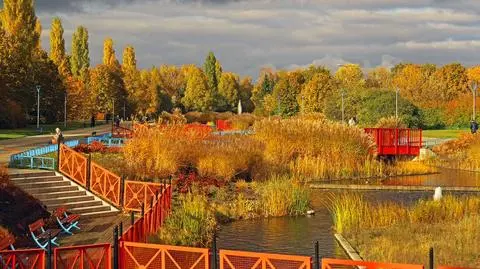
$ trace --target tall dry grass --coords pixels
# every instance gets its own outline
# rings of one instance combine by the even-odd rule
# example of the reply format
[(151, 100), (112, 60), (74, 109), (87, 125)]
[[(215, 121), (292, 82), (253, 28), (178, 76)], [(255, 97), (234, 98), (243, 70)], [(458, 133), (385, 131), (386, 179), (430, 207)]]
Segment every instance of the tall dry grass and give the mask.
[(336, 231), (345, 235), (364, 259), (385, 262), (420, 264), (428, 264), (428, 251), (431, 246), (435, 249), (435, 264), (474, 268), (479, 268), (480, 262), (478, 254), (480, 250), (479, 242), (480, 238), (480, 197), (473, 196), (465, 197), (445, 196), (441, 201), (421, 200), (411, 206), (404, 206), (392, 203), (375, 204), (367, 201), (364, 197), (358, 194), (345, 193), (334, 197), (331, 208), (334, 225)]
[(474, 171), (480, 171), (480, 136), (472, 134), (462, 134), (459, 138), (455, 140), (451, 140), (444, 143), (433, 148), (433, 151), (441, 157), (435, 161), (437, 161), (436, 165), (450, 168)]

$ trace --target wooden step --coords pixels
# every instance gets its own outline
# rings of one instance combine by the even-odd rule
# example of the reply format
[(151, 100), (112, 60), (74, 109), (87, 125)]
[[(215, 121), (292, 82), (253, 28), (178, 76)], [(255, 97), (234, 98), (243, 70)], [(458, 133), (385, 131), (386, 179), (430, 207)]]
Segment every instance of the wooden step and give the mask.
[(9, 178), (12, 179), (21, 178), (38, 177), (45, 177), (54, 176), (56, 175), (55, 172), (51, 171), (53, 172), (36, 172), (20, 174), (13, 174), (9, 175)]
[(96, 200), (91, 200), (89, 201), (73, 202), (67, 203), (63, 203), (55, 204), (48, 206), (47, 206), (49, 210), (53, 210), (58, 208), (64, 205), (67, 210), (68, 211), (79, 208), (88, 207), (100, 206), (102, 205), (102, 201)]
[(61, 197), (49, 199), (43, 199), (42, 202), (45, 205), (49, 207), (57, 204), (61, 204), (77, 202), (81, 202), (90, 201), (94, 200), (94, 196), (80, 195), (78, 196), (71, 196)]
[(21, 184), (35, 182), (54, 182), (63, 181), (63, 177), (61, 176), (48, 176), (46, 177), (39, 177), (21, 178), (17, 178), (11, 179), (11, 182), (15, 184)]
[(52, 193), (40, 193), (33, 195), (36, 198), (42, 201), (44, 199), (51, 199), (58, 198), (63, 197), (61, 198), (72, 197), (77, 196), (86, 195), (86, 191), (76, 189), (78, 190), (68, 191), (64, 191)]
[(92, 206), (79, 208), (75, 208), (71, 210), (72, 213), (79, 214), (90, 213), (104, 211), (108, 211), (110, 210), (110, 206), (106, 205), (101, 205), (99, 206)]
[(71, 183), (67, 181), (56, 181), (54, 182), (31, 182), (20, 184), (15, 183), (15, 185), (25, 190), (28, 189), (28, 190), (33, 189), (40, 189), (56, 187), (67, 186), (71, 186)]
[(85, 213), (81, 214), (82, 218), (82, 219), (89, 218), (100, 218), (105, 217), (114, 216), (120, 213), (119, 211), (99, 211), (101, 212)]
[(67, 186), (50, 187), (42, 188), (21, 188), (26, 192), (32, 194), (34, 197), (36, 194), (49, 193), (63, 192), (70, 191), (74, 191), (80, 189), (76, 186), (69, 186), (71, 185)]

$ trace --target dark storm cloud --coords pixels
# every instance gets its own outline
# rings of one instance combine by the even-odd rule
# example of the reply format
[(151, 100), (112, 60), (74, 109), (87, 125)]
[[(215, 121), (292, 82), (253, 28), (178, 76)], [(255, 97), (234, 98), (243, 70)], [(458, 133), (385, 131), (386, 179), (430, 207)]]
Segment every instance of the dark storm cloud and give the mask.
[(195, 63), (201, 64), (209, 50), (213, 50), (226, 69), (244, 74), (254, 75), (260, 67), (266, 65), (284, 68), (303, 66), (311, 63), (324, 65), (334, 68), (339, 63), (352, 62), (359, 63), (367, 67), (379, 65), (390, 66), (400, 61), (429, 62), (440, 64), (456, 61), (469, 65), (480, 63), (480, 34), (478, 30), (480, 23), (480, 1), (474, 0), (443, 1), (439, 0), (265, 0), (205, 0), (201, 1), (189, 0), (78, 0), (72, 1), (50, 0), (37, 0), (38, 13), (44, 25), (43, 43), (48, 49), (48, 23), (53, 16), (59, 15), (64, 22), (67, 44), (75, 27), (82, 24), (89, 28), (92, 59), (97, 64), (101, 58), (102, 43), (105, 36), (110, 36), (116, 41), (117, 55), (120, 59), (123, 47), (128, 44), (135, 45), (139, 66), (147, 67), (164, 63), (175, 64)]

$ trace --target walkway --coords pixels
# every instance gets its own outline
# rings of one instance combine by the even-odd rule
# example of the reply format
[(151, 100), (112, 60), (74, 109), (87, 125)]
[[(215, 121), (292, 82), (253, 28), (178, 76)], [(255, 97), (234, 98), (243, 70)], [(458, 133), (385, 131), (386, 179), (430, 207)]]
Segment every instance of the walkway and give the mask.
[[(13, 139), (0, 140), (0, 165), (8, 164), (10, 156), (11, 155), (22, 152), (31, 148), (46, 145), (52, 138), (53, 134), (46, 135), (31, 136)], [(71, 140), (85, 137), (90, 136), (93, 132), (97, 132), (99, 134), (107, 133), (111, 131), (111, 124), (106, 124), (91, 128), (86, 128), (74, 130), (66, 131), (63, 133), (66, 140)]]

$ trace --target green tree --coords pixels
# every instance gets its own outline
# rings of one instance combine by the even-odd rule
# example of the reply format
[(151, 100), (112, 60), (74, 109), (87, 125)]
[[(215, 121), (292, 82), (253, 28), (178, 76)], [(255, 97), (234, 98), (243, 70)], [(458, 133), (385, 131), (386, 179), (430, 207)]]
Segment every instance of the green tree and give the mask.
[[(252, 91), (252, 95), (251, 100), (255, 107), (255, 113), (262, 115), (263, 114), (267, 115), (271, 114), (265, 111), (265, 96), (272, 94), (277, 80), (277, 76), (272, 70), (264, 69), (260, 71), (260, 78), (257, 82)], [(269, 100), (269, 105), (271, 105), (271, 100)]]
[(238, 76), (232, 73), (223, 73), (221, 77), (220, 82), (218, 85), (218, 90), (217, 107), (224, 111), (232, 111), (237, 106), (239, 98), (239, 93), (238, 95), (239, 87), (239, 80)]
[(251, 77), (246, 77), (241, 80), (239, 87), (239, 99), (240, 97), (243, 112), (245, 112), (250, 113), (254, 111), (255, 107), (251, 99), (252, 98), (253, 88), (254, 88)]
[(195, 68), (190, 71), (188, 78), (184, 97), (182, 98), (182, 102), (185, 107), (190, 110), (205, 111), (212, 110), (214, 102), (214, 94), (209, 86), (208, 87), (207, 79), (203, 72), (199, 68)]
[(290, 116), (294, 115), (299, 111), (299, 107), (298, 98), (302, 88), (304, 82), (304, 78), (301, 71), (295, 71), (291, 72), (283, 72), (279, 73), (279, 80), (275, 85), (273, 91), (273, 95), (277, 101), (277, 109), (276, 114), (284, 116)]
[(126, 96), (124, 84), (120, 70), (111, 67), (106, 65), (99, 65), (91, 70), (88, 87), (91, 92), (91, 100), (95, 112), (112, 112), (114, 103), (116, 107), (116, 115), (121, 113), (117, 113), (125, 100), (125, 96)]
[(207, 78), (208, 87), (215, 93), (217, 92), (218, 88), (219, 79), (221, 76), (221, 67), (219, 63), (217, 65), (217, 60), (213, 52), (210, 51), (205, 61), (204, 66), (204, 71), (205, 75)]
[(331, 93), (335, 87), (334, 82), (332, 78), (329, 73), (324, 72), (315, 74), (310, 80), (302, 89), (300, 94), (301, 98), (300, 103), (300, 108), (302, 113), (320, 112), (324, 112), (325, 108), (325, 103), (326, 99)]
[(85, 27), (79, 26), (74, 33), (72, 37), (72, 51), (70, 59), (71, 71), (74, 76), (81, 76), (83, 71), (84, 73), (90, 66), (89, 48), (88, 37), (89, 39), (88, 31)]

